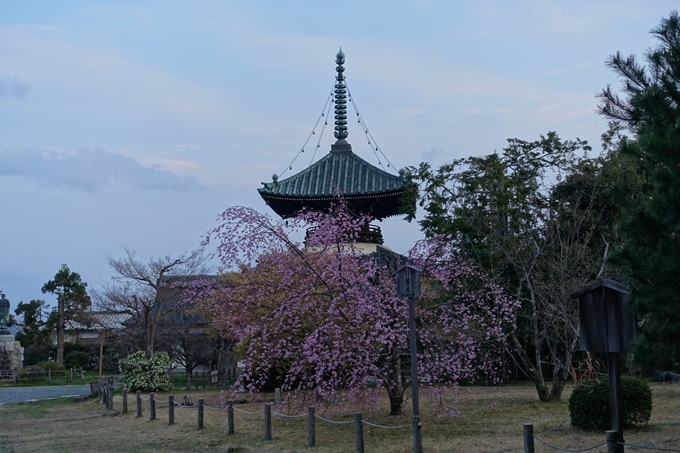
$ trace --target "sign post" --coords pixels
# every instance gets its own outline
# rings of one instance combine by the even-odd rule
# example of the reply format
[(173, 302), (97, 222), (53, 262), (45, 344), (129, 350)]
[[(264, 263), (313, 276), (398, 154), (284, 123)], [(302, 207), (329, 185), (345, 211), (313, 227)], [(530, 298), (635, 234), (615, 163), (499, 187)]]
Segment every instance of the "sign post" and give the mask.
[(406, 265), (401, 268), (396, 274), (397, 290), (397, 296), (403, 298), (408, 297), (409, 313), (410, 355), (411, 366), (412, 410), (412, 423), (414, 447), (414, 453), (422, 453), (422, 435), (421, 430), (422, 426), (420, 422), (419, 411), (416, 344), (416, 336), (414, 306), (414, 297), (420, 297), (420, 276), (421, 270), (412, 266)]
[(636, 333), (635, 329), (636, 325), (634, 313), (627, 300), (628, 286), (609, 279), (601, 279), (589, 286), (578, 290), (570, 294), (568, 298), (579, 298), (580, 336), (580, 349), (586, 351), (607, 353), (609, 388), (611, 430), (615, 432), (617, 445), (613, 453), (623, 453), (623, 446), (617, 443), (623, 443), (623, 419), (620, 390), (620, 373), (619, 354), (630, 352), (632, 341), (635, 337)]

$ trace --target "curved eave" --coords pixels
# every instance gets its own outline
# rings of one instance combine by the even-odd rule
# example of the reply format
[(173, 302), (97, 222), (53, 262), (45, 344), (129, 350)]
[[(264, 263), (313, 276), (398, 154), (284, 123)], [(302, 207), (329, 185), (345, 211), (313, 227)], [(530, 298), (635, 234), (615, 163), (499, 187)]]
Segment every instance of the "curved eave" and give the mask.
[[(341, 195), (347, 203), (350, 210), (355, 213), (369, 215), (378, 220), (398, 215), (401, 199), (404, 192), (403, 187), (395, 190), (375, 193)], [(284, 195), (270, 193), (264, 188), (259, 188), (258, 192), (270, 208), (283, 218), (292, 217), (305, 208), (311, 210), (329, 212), (333, 204), (337, 204), (338, 196), (306, 196)]]

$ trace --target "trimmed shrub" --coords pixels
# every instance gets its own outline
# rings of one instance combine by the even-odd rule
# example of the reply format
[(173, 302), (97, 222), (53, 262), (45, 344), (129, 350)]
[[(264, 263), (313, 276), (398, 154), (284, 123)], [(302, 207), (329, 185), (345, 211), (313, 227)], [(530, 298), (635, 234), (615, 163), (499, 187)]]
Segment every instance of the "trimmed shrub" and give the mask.
[[(569, 399), (569, 409), (572, 426), (583, 429), (610, 429), (609, 396), (609, 386), (608, 379), (603, 379), (584, 382), (575, 388)], [(621, 376), (621, 401), (624, 427), (636, 426), (647, 423), (651, 417), (652, 405), (652, 394), (650, 386), (646, 381), (630, 376)]]
[(64, 365), (57, 364), (56, 362), (52, 361), (42, 361), (38, 363), (38, 366), (45, 370), (60, 371), (66, 370)]
[(166, 391), (172, 389), (172, 383), (169, 375), (170, 363), (169, 355), (165, 352), (157, 352), (151, 358), (147, 358), (144, 351), (138, 351), (120, 360), (119, 365), (121, 373), (125, 381), (125, 389), (128, 391), (134, 391), (138, 390), (147, 391)]
[(67, 355), (64, 361), (65, 368), (78, 367), (89, 368), (90, 362), (90, 356), (87, 352), (81, 351), (73, 352)]

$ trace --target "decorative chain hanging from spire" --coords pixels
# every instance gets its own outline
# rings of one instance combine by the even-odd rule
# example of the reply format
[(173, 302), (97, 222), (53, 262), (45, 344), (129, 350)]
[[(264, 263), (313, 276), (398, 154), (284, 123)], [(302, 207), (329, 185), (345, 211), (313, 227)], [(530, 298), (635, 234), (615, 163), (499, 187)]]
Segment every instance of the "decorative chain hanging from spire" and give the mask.
[(341, 48), (340, 49), (336, 56), (336, 64), (338, 65), (336, 68), (337, 74), (336, 78), (337, 82), (334, 87), (335, 121), (334, 135), (338, 141), (346, 139), (348, 136), (347, 123), (347, 106), (346, 95), (347, 91), (345, 83), (345, 79), (343, 73), (345, 69), (343, 65), (345, 61), (345, 56)]

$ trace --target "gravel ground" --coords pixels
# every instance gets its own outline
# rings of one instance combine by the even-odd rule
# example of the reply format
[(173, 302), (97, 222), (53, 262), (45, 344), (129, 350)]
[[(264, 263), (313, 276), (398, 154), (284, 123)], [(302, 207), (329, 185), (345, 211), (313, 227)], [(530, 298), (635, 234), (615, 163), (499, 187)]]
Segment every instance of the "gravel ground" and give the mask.
[(4, 388), (0, 389), (0, 405), (8, 403), (17, 403), (32, 400), (37, 400), (50, 398), (85, 395), (91, 395), (89, 383), (88, 385), (66, 386), (25, 387), (20, 387)]

